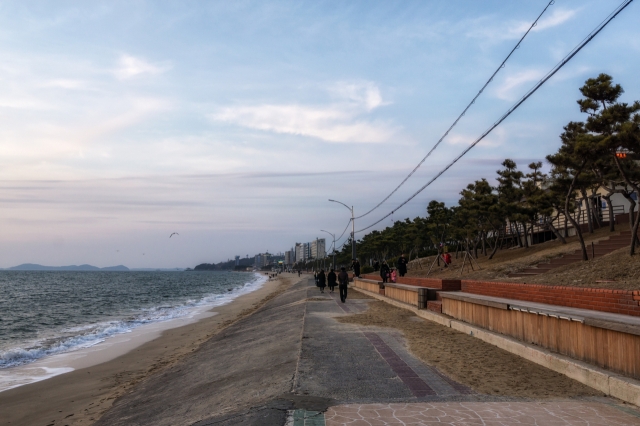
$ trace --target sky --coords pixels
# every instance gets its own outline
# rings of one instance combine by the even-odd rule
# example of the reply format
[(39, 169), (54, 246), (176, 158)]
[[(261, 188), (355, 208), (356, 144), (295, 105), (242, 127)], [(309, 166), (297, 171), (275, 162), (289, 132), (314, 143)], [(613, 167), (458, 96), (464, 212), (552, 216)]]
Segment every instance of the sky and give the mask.
[[(352, 206), (357, 217), (384, 199), (428, 152), (491, 75), (549, 1), (512, 2), (507, 0), (357, 1), (251, 1), (217, 2), (121, 1), (96, 2), (0, 1), (0, 269), (28, 262), (55, 266), (87, 263), (102, 267), (121, 264), (134, 268), (187, 267), (265, 252), (284, 252), (297, 243), (343, 233), (351, 212), (330, 198)], [(558, 149), (561, 130), (569, 121), (586, 119), (576, 104), (583, 81), (604, 71), (625, 89), (622, 101), (640, 100), (640, 4), (633, 3), (519, 109), (439, 179), (397, 212), (397, 207), (478, 137), (621, 3), (616, 0), (557, 0), (465, 116), (415, 175), (378, 209), (356, 222), (356, 229), (364, 228), (393, 210), (394, 214), (371, 229), (383, 229), (397, 220), (425, 215), (430, 199), (455, 205), (462, 187), (482, 177), (492, 182), (504, 158), (512, 158), (521, 169)]]

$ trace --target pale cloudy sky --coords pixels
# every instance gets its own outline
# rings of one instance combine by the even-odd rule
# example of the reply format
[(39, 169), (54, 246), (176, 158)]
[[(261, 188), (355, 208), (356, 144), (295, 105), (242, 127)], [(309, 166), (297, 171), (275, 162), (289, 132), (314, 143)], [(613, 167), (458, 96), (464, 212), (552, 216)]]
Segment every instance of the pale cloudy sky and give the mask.
[[(385, 197), (428, 151), (484, 83), (548, 1), (439, 1), (287, 2), (265, 1), (209, 2), (81, 2), (0, 1), (0, 268), (27, 262), (55, 265), (89, 263), (99, 266), (122, 264), (132, 267), (183, 267), (266, 251), (283, 251), (300, 242), (326, 236), (320, 229), (341, 233), (350, 216), (346, 208), (327, 201), (330, 197), (355, 206), (356, 215), (368, 210)], [(392, 217), (396, 220), (421, 215), (431, 198), (455, 204), (461, 187), (480, 177), (492, 178), (504, 157), (514, 158), (521, 167), (556, 150), (564, 123), (582, 118), (575, 103), (583, 81), (604, 71), (625, 87), (624, 101), (640, 100), (640, 9), (633, 3), (567, 66), (480, 145), (437, 182)], [(610, 13), (620, 1), (557, 0), (461, 123), (409, 182), (379, 209), (356, 224), (360, 229), (392, 210), (476, 138)], [(378, 228), (392, 224), (388, 218)]]

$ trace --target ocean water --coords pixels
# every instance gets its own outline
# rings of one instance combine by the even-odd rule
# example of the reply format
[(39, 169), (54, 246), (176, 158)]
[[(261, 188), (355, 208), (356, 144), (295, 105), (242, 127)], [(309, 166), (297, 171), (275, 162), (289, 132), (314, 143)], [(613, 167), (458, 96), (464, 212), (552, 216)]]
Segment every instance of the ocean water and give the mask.
[(238, 272), (94, 272), (0, 271), (0, 370), (28, 364), (47, 357), (93, 346), (119, 334), (126, 333), (142, 325), (190, 316), (197, 310), (207, 306), (215, 307), (228, 303), (238, 296), (259, 288), (266, 281), (263, 275)]

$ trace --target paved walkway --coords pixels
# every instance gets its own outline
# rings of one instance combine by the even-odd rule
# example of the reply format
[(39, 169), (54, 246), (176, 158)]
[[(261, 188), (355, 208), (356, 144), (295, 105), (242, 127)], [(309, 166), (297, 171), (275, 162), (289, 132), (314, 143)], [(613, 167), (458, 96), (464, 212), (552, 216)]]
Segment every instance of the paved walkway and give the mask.
[(155, 425), (231, 426), (250, 425), (268, 426), (449, 425), (548, 425), (553, 426), (640, 425), (638, 412), (619, 405), (610, 398), (535, 401), (478, 394), (416, 358), (407, 350), (402, 334), (396, 330), (339, 323), (337, 317), (365, 311), (371, 300), (350, 298), (342, 305), (337, 294), (320, 293), (311, 280), (304, 280), (268, 302), (256, 312), (232, 325), (205, 343), (191, 357), (139, 385), (129, 394), (118, 400), (96, 425), (112, 426)]
[[(316, 301), (308, 302), (305, 326), (305, 334), (309, 340), (303, 341), (303, 355), (305, 346), (314, 352), (319, 350), (312, 341), (332, 347), (334, 351), (339, 353), (342, 346), (349, 343), (342, 341), (342, 334), (346, 332), (363, 361), (377, 367), (369, 372), (393, 384), (393, 392), (387, 392), (383, 382), (373, 398), (377, 400), (389, 399), (385, 402), (373, 402), (349, 403), (332, 406), (324, 412), (298, 410), (296, 416), (290, 417), (289, 424), (295, 426), (324, 425), (328, 426), (437, 425), (465, 425), (505, 426), (510, 425), (589, 426), (640, 425), (640, 417), (637, 411), (597, 400), (539, 401), (524, 401), (520, 399), (478, 395), (468, 388), (452, 380), (435, 368), (423, 363), (408, 352), (400, 334), (394, 331), (336, 323), (334, 317), (339, 310), (346, 314), (358, 313), (367, 309), (368, 300), (348, 298), (345, 304), (341, 303), (336, 293), (321, 295), (313, 287), (308, 291), (311, 299), (331, 298), (337, 308), (326, 302)], [(331, 375), (330, 366), (336, 360), (326, 357), (321, 349), (315, 356), (309, 354), (309, 360), (315, 365), (329, 363), (328, 370), (322, 369), (323, 374)], [(338, 369), (343, 384), (350, 379)], [(326, 383), (329, 378), (325, 377), (321, 380)], [(401, 398), (405, 402), (395, 402)]]
[(491, 426), (530, 425), (553, 426), (621, 426), (640, 425), (640, 418), (622, 411), (618, 408), (595, 402), (572, 401), (568, 402), (476, 402), (377, 404), (350, 404), (330, 407), (324, 416), (326, 426), (348, 425), (352, 426), (395, 425), (451, 425), (459, 426), (476, 425)]

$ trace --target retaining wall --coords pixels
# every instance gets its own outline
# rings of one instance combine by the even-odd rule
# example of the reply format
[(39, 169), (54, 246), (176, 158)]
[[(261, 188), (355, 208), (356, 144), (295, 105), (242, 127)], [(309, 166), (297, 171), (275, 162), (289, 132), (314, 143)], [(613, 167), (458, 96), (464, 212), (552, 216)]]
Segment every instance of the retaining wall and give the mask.
[(640, 291), (586, 288), (540, 285), (517, 283), (488, 282), (469, 280), (461, 280), (461, 290), (468, 293), (555, 305), (636, 316), (640, 316)]
[(453, 299), (444, 297), (442, 303), (442, 313), (462, 321), (556, 352), (636, 379), (640, 379), (640, 335), (632, 334), (589, 325), (583, 322), (520, 311), (478, 304), (473, 302)]
[[(456, 291), (461, 289), (460, 280), (456, 279), (421, 278), (415, 277), (406, 277), (398, 277), (396, 283), (401, 284), (412, 285), (422, 287), (426, 287), (446, 291)], [(372, 273), (361, 275), (362, 278), (381, 281), (381, 278), (379, 274)]]
[(379, 285), (376, 283), (374, 283), (362, 280), (355, 278), (353, 282), (353, 285), (357, 288), (363, 289), (370, 292), (379, 293)]

